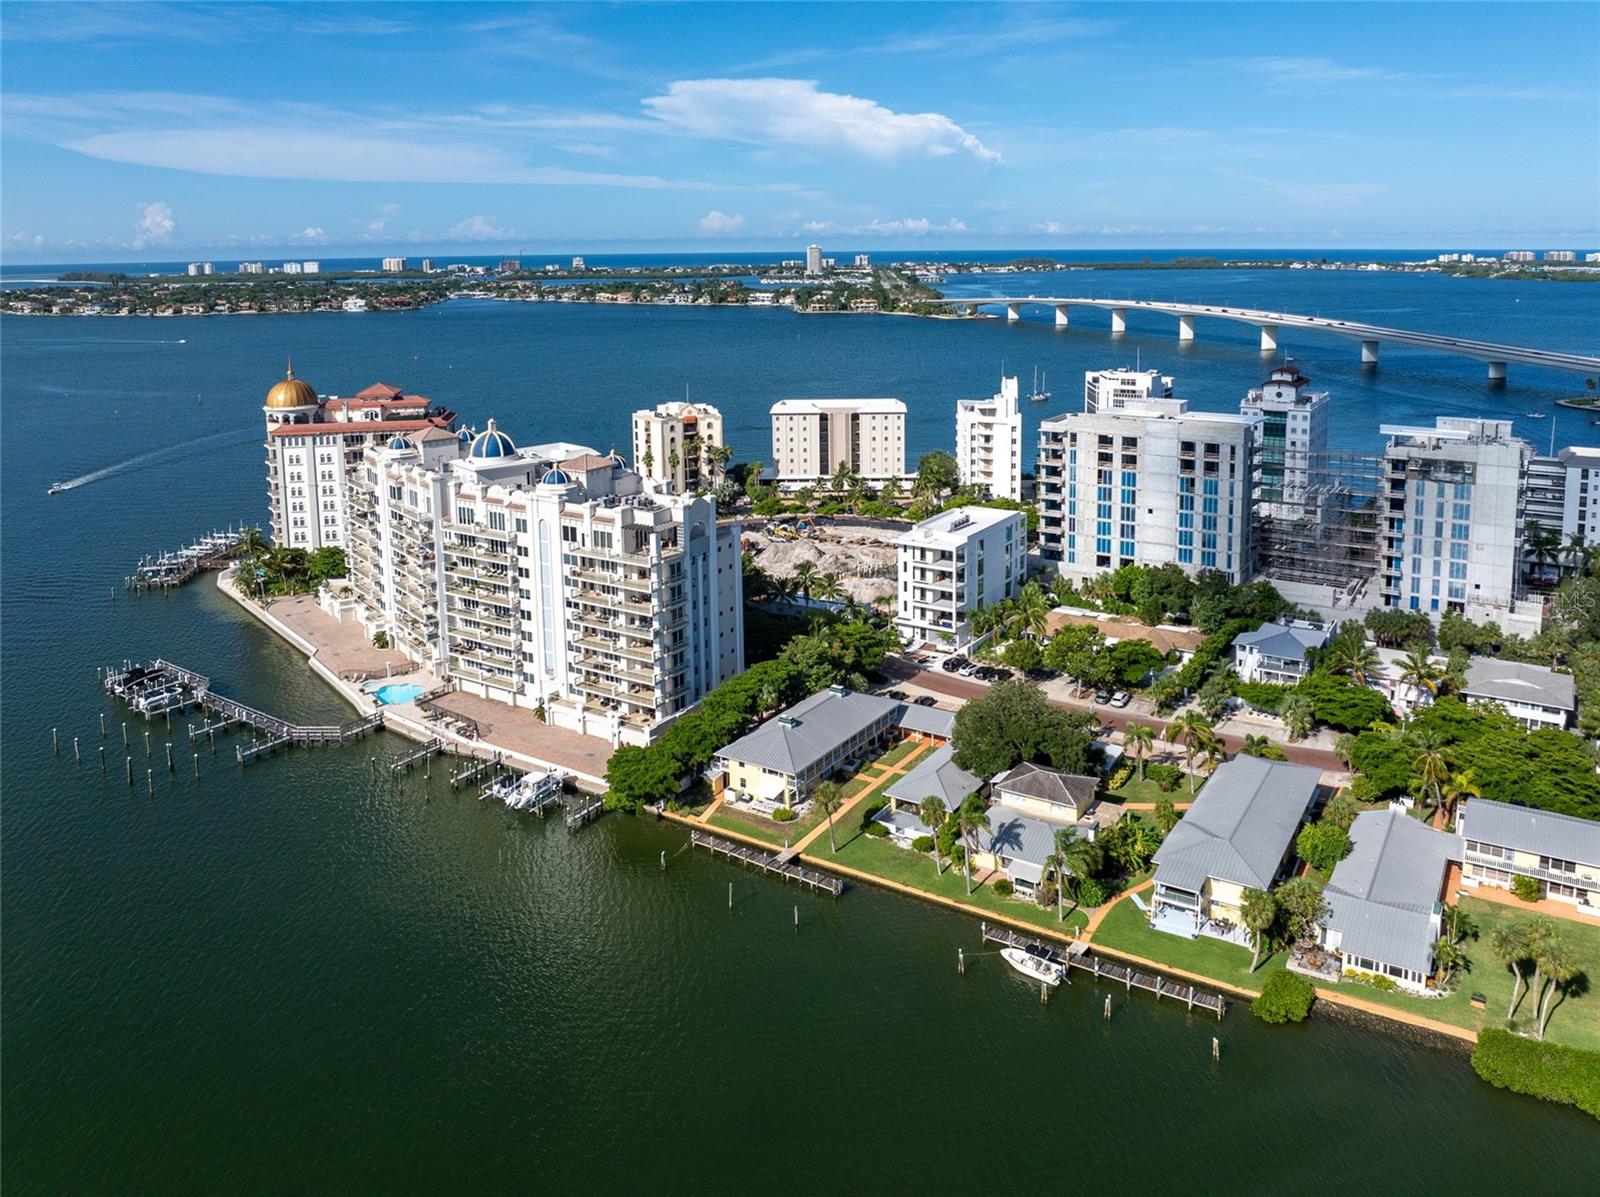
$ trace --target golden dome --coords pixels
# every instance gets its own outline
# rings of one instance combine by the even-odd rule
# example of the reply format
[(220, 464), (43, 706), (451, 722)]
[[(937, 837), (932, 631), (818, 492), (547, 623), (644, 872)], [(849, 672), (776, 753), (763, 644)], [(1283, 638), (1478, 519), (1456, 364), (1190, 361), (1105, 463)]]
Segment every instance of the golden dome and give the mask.
[(296, 378), (290, 362), (284, 379), (273, 386), (268, 392), (265, 403), (266, 408), (278, 409), (312, 407), (318, 405), (318, 398), (314, 389), (304, 381)]

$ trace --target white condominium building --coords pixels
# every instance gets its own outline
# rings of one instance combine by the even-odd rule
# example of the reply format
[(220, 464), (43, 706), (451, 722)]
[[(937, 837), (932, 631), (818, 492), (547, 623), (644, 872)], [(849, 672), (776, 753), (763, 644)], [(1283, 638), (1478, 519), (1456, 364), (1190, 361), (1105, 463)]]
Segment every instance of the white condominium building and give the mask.
[(1449, 610), (1500, 623), (1517, 598), (1522, 540), (1522, 484), (1531, 454), (1527, 444), (1513, 435), (1511, 421), (1439, 416), (1433, 428), (1383, 425), (1379, 430), (1388, 437), (1383, 470), (1387, 510), (1380, 564), (1381, 591), (1385, 607), (1438, 613)]
[(969, 614), (1018, 594), (1026, 564), (1026, 515), (1022, 512), (972, 506), (948, 510), (918, 523), (896, 541), (898, 557), (897, 631), (906, 642), (963, 645), (971, 639)]
[(962, 484), (985, 488), (991, 497), (1021, 500), (1021, 456), (1022, 424), (1017, 377), (1002, 377), (1000, 391), (989, 400), (962, 400), (958, 402), (956, 438), (959, 473)]
[(1533, 457), (1528, 464), (1525, 492), (1525, 521), (1557, 535), (1561, 545), (1562, 558), (1559, 562), (1529, 561), (1525, 565), (1552, 574), (1559, 565), (1572, 564), (1575, 546), (1600, 544), (1600, 448), (1570, 447), (1561, 450), (1556, 457)]
[(1151, 399), (1172, 398), (1174, 378), (1160, 375), (1155, 369), (1140, 371), (1123, 368), (1085, 372), (1085, 413), (1092, 414), (1102, 411), (1117, 410), (1131, 403), (1140, 403)]
[(715, 500), (674, 495), (585, 446), (557, 443), (519, 449), (492, 421), (478, 437), (432, 446), (401, 436), (367, 451), (352, 484), (351, 580), (368, 634), (384, 631), (396, 648), (472, 693), (543, 711), (550, 723), (619, 744), (647, 744), (665, 724), (744, 668), (739, 524), (717, 522)]
[(722, 415), (718, 409), (709, 405), (670, 401), (651, 410), (642, 409), (634, 412), (632, 418), (633, 467), (644, 477), (669, 485), (675, 493), (684, 494), (715, 486), (722, 480), (725, 470), (725, 446)]
[(1042, 555), (1057, 562), (1062, 575), (1077, 581), (1128, 564), (1155, 566), (1177, 564), (1187, 572), (1216, 569), (1234, 583), (1248, 581), (1254, 572), (1253, 499), (1256, 482), (1256, 426), (1262, 417), (1189, 411), (1186, 401), (1159, 398), (1108, 412), (1063, 415), (1041, 423), (1037, 470), (1041, 515), (1040, 534)]
[(265, 443), (271, 534), (275, 545), (311, 550), (347, 544), (347, 480), (368, 444), (381, 444), (399, 433), (420, 441), (454, 439), (455, 414), (440, 409), (424, 396), (404, 394), (401, 389), (377, 382), (350, 398), (319, 397), (312, 386), (294, 376), (291, 364), (284, 378), (269, 390), (264, 406), (267, 433)]
[(1274, 369), (1263, 386), (1249, 390), (1241, 403), (1241, 414), (1262, 416), (1258, 429), (1258, 457), (1260, 472), (1259, 503), (1262, 514), (1296, 518), (1307, 513), (1308, 501), (1329, 482), (1326, 466), (1328, 435), (1329, 394), (1309, 390), (1310, 380), (1290, 361)]
[(891, 398), (843, 399), (785, 399), (771, 406), (773, 476), (781, 486), (800, 487), (832, 476), (841, 464), (870, 482), (880, 483), (905, 476), (905, 403)]
[(407, 259), (403, 257), (387, 257), (382, 260), (382, 270), (385, 272), (404, 272), (407, 268)]
[(820, 245), (812, 244), (807, 247), (806, 255), (805, 274), (810, 275), (820, 275), (823, 271), (823, 259)]

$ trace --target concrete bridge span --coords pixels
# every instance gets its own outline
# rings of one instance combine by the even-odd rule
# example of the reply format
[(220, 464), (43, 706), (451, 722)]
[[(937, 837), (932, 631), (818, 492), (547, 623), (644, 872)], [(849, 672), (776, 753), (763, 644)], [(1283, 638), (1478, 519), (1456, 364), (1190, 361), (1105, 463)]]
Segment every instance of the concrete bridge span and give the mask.
[(1101, 299), (1082, 297), (1029, 297), (992, 296), (931, 301), (937, 305), (958, 308), (1004, 307), (1007, 321), (1020, 321), (1023, 307), (1036, 306), (1053, 308), (1055, 327), (1069, 327), (1072, 308), (1096, 308), (1110, 312), (1112, 335), (1125, 334), (1127, 313), (1134, 311), (1163, 313), (1177, 318), (1179, 341), (1195, 340), (1197, 319), (1219, 319), (1256, 326), (1260, 331), (1262, 353), (1276, 352), (1280, 329), (1294, 329), (1331, 334), (1360, 342), (1363, 365), (1376, 366), (1382, 342), (1450, 353), (1486, 362), (1490, 381), (1504, 381), (1509, 363), (1600, 375), (1600, 356), (1537, 349), (1300, 314), (1219, 306), (1148, 300)]

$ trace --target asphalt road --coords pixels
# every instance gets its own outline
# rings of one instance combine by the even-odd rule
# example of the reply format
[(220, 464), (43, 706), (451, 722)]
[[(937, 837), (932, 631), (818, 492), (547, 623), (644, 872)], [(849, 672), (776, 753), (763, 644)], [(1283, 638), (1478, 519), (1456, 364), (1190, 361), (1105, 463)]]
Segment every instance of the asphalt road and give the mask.
[[(902, 658), (889, 658), (882, 671), (893, 681), (910, 683), (930, 692), (966, 701), (983, 696), (988, 689), (986, 685), (950, 674), (938, 669), (924, 669)], [(1168, 721), (1134, 712), (1086, 703), (1074, 703), (1050, 698), (1051, 705), (1070, 711), (1087, 711), (1095, 715), (1103, 726), (1121, 732), (1129, 723), (1141, 723), (1154, 728), (1158, 737), (1164, 737)], [(1333, 751), (1302, 745), (1279, 743), (1289, 761), (1339, 772), (1348, 771), (1345, 762)], [(1218, 738), (1228, 753), (1236, 753), (1242, 749), (1243, 736), (1223, 732)]]

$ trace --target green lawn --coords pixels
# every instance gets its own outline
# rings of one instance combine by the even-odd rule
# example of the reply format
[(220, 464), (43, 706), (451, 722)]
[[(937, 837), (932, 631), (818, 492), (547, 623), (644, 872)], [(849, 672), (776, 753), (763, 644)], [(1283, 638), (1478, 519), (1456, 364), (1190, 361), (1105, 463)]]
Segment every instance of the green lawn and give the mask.
[[(815, 811), (788, 823), (780, 823), (756, 813), (730, 809), (724, 805), (708, 821), (709, 825), (748, 835), (779, 847), (797, 843), (813, 829), (824, 822), (824, 815)], [(912, 759), (912, 754), (919, 749), (926, 750), (926, 746), (907, 740), (891, 748), (861, 771), (869, 771), (875, 765), (889, 765)], [(842, 797), (848, 802), (860, 793), (865, 784), (855, 777), (842, 786)], [(845, 829), (835, 814), (836, 834), (843, 835)], [(888, 782), (886, 778), (877, 788), (882, 789)], [(875, 799), (868, 799), (868, 805)]]
[[(1128, 783), (1119, 789), (1106, 791), (1109, 798), (1118, 803), (1156, 804), (1165, 799), (1177, 803), (1192, 802), (1187, 777), (1176, 790), (1169, 792), (1162, 791), (1154, 781), (1147, 779), (1141, 782), (1135, 774)], [(1205, 778), (1196, 778), (1196, 796), (1204, 788)]]
[[(1355, 997), (1475, 1031), (1486, 1025), (1501, 1026), (1513, 987), (1513, 975), (1494, 957), (1488, 946), (1494, 927), (1532, 917), (1515, 909), (1469, 897), (1461, 899), (1461, 908), (1479, 924), (1479, 937), (1465, 944), (1470, 965), (1449, 996), (1426, 999), (1350, 981), (1340, 982), (1339, 989)], [(1282, 953), (1269, 957), (1253, 975), (1249, 971), (1249, 950), (1203, 937), (1190, 941), (1148, 928), (1144, 914), (1128, 899), (1113, 908), (1094, 934), (1094, 943), (1258, 991), (1268, 975), (1285, 967)], [(1600, 1049), (1600, 927), (1563, 919), (1555, 921), (1565, 948), (1590, 978), (1584, 992), (1570, 994), (1553, 1010), (1547, 1033), (1549, 1041), (1592, 1050)], [(1534, 1020), (1532, 999), (1524, 994), (1514, 1019), (1514, 1029), (1531, 1029)], [(1485, 1010), (1474, 1009), (1469, 999), (1477, 991), (1487, 998)]]

